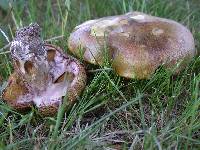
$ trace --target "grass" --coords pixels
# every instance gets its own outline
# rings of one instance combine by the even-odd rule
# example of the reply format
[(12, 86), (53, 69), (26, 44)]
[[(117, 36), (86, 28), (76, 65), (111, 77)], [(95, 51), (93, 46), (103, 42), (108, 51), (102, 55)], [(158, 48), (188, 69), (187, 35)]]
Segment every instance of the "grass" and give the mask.
[[(200, 58), (196, 56), (192, 62), (178, 75), (172, 75), (173, 71), (167, 71), (162, 68), (158, 69), (152, 77), (148, 80), (128, 80), (116, 75), (114, 71), (104, 67), (98, 67), (84, 63), (88, 72), (88, 78), (87, 87), (79, 98), (77, 103), (67, 112), (63, 114), (61, 107), (57, 117), (53, 118), (48, 117), (43, 118), (38, 115), (35, 108), (26, 114), (20, 114), (12, 109), (0, 99), (0, 149), (95, 149), (165, 149), (200, 149), (200, 97), (199, 93), (200, 83)], [(135, 10), (145, 12), (150, 14), (175, 20), (187, 26), (192, 32), (195, 38), (197, 53), (200, 46), (200, 4), (194, 0), (100, 0), (50, 0), (44, 1), (28, 0), (30, 1), (20, 0), (10, 4), (5, 0), (4, 7), (0, 9), (0, 28), (4, 34), (0, 34), (0, 53), (0, 63), (1, 89), (5, 86), (7, 78), (13, 70), (7, 44), (13, 39), (16, 29), (34, 22), (38, 22), (42, 28), (43, 38), (54, 44), (58, 45), (68, 52), (67, 43), (67, 38), (75, 26), (87, 20), (110, 15), (116, 15)]]

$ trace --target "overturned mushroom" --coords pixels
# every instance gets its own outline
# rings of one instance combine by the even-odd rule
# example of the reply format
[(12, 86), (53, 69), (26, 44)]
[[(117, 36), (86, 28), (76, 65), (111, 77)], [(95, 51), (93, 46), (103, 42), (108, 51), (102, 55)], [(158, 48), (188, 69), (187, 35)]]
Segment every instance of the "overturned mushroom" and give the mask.
[(40, 26), (36, 24), (32, 24), (27, 27), (25, 27), (17, 31), (16, 37), (12, 43), (10, 49), (13, 62), (14, 66), (14, 73), (9, 77), (8, 84), (6, 88), (3, 92), (3, 98), (9, 105), (18, 110), (22, 111), (27, 109), (34, 105), (38, 108), (40, 113), (45, 116), (51, 116), (56, 114), (58, 107), (62, 102), (63, 97), (67, 95), (69, 104), (73, 104), (85, 86), (86, 80), (86, 74), (84, 69), (82, 65), (74, 58), (63, 53), (61, 49), (55, 46), (49, 44), (45, 44), (40, 37)]
[(177, 68), (176, 72), (182, 69), (191, 59), (195, 54), (194, 41), (193, 37), (191, 33), (187, 28), (180, 24), (172, 20), (152, 16), (139, 12), (131, 12), (123, 15), (106, 17), (94, 20), (87, 21), (84, 23), (76, 27), (74, 31), (71, 34), (68, 41), (69, 48), (71, 52), (79, 57), (83, 57), (84, 60), (90, 63), (95, 64), (103, 64), (105, 53), (105, 44), (108, 48), (108, 53), (113, 67), (116, 72), (121, 76), (129, 78), (141, 79), (145, 79), (150, 77), (155, 71), (158, 67), (162, 65), (167, 68), (172, 68), (176, 64), (180, 64)]

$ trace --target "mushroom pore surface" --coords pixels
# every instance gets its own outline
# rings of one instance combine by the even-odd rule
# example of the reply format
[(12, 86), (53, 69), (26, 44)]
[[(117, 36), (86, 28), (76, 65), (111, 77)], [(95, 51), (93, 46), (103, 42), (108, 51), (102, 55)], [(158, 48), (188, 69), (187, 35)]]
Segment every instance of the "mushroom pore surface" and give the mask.
[(102, 65), (105, 58), (105, 54), (107, 54), (114, 69), (119, 75), (127, 78), (146, 79), (150, 77), (161, 64), (166, 68), (173, 68), (177, 64), (176, 72), (182, 69), (191, 59), (195, 54), (194, 40), (190, 31), (182, 25), (172, 20), (156, 17), (139, 12), (131, 12), (123, 15), (111, 16), (88, 21), (76, 27), (68, 39), (68, 45), (71, 52), (75, 55), (82, 58), (89, 63)]
[[(65, 54), (60, 48), (50, 44), (45, 44), (40, 37), (40, 26), (36, 24), (32, 24), (27, 27), (25, 27), (17, 31), (16, 37), (12, 42), (10, 49), (14, 67), (14, 73), (10, 76), (8, 81), (8, 85), (3, 92), (3, 99), (12, 107), (20, 111), (23, 111), (35, 105), (38, 109), (40, 114), (44, 116), (51, 116), (55, 115), (57, 111), (60, 104), (66, 105), (66, 109), (75, 102), (76, 98), (80, 95), (85, 86), (86, 82), (86, 74), (83, 66), (74, 58)], [(63, 97), (67, 96), (68, 103), (69, 105), (63, 103)]]

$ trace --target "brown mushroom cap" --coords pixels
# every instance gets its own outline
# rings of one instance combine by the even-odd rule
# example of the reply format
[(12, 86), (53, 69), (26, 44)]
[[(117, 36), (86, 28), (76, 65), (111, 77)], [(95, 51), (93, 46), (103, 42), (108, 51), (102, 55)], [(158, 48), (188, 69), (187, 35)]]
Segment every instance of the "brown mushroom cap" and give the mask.
[[(46, 90), (38, 90), (33, 87), (35, 87), (22, 78), (25, 76), (19, 74), (19, 70), (15, 70), (23, 67), (21, 66), (15, 66), (20, 64), (14, 61), (15, 71), (10, 77), (8, 82), (8, 86), (6, 88), (3, 92), (3, 99), (12, 107), (20, 111), (27, 109), (34, 105), (38, 108), (41, 115), (46, 116), (52, 116), (56, 114), (58, 109), (59, 104), (62, 103), (63, 98), (66, 94), (68, 99), (69, 104), (66, 108), (74, 103), (77, 98), (81, 93), (85, 86), (86, 82), (86, 74), (83, 66), (79, 62), (78, 60), (63, 53), (61, 49), (55, 46), (49, 44), (45, 44), (47, 51), (47, 59), (49, 66), (49, 73), (52, 78), (49, 81), (45, 89)], [(35, 68), (29, 62), (28, 66), (24, 65), (25, 69), (25, 74), (29, 73), (29, 77), (35, 77), (39, 80), (43, 80), (38, 74)]]
[(100, 19), (88, 21), (76, 27), (74, 32), (70, 36), (68, 43), (70, 51), (74, 54), (80, 57), (80, 54), (83, 54), (83, 58), (88, 62), (95, 64), (103, 64), (104, 52), (105, 44), (107, 44), (108, 49), (108, 53), (112, 63), (112, 66), (117, 73), (121, 76), (129, 78), (143, 79), (148, 78), (152, 75), (159, 66), (163, 65), (167, 68), (172, 68), (176, 63), (182, 62), (180, 66), (178, 67), (177, 72), (182, 69), (185, 64), (195, 55), (194, 39), (191, 33), (187, 28), (180, 24), (172, 20), (152, 16), (139, 12), (132, 12), (124, 15), (100, 18)]

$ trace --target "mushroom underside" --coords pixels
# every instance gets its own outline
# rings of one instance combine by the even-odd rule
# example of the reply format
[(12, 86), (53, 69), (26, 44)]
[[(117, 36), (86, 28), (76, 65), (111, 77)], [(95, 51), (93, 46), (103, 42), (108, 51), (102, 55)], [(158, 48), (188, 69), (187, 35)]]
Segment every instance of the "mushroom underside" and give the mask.
[[(38, 109), (40, 114), (46, 116), (52, 116), (56, 114), (58, 109), (59, 105), (62, 104), (66, 105), (66, 108), (75, 102), (75, 99), (79, 96), (85, 85), (86, 76), (84, 69), (80, 63), (75, 59), (71, 57), (66, 56), (59, 48), (52, 45), (46, 44), (45, 46), (47, 49), (47, 59), (49, 66), (49, 73), (48, 79), (51, 78), (47, 83), (41, 81), (41, 83), (46, 84), (44, 90), (38, 90), (32, 83), (28, 83), (24, 80), (23, 76), (19, 74), (20, 70), (15, 70), (15, 72), (9, 77), (8, 84), (6, 88), (3, 92), (3, 99), (12, 107), (19, 111), (29, 110), (32, 106), (36, 106)], [(29, 77), (38, 79), (33, 81), (38, 84), (38, 80), (44, 80), (39, 77), (37, 73), (37, 69), (42, 69), (40, 68), (36, 68), (34, 62), (27, 61), (22, 64), (24, 65), (19, 67), (20, 63), (14, 62), (15, 68), (22, 68)], [(66, 95), (68, 98), (68, 103), (63, 104), (63, 99)], [(78, 82), (76, 81), (81, 80)]]

